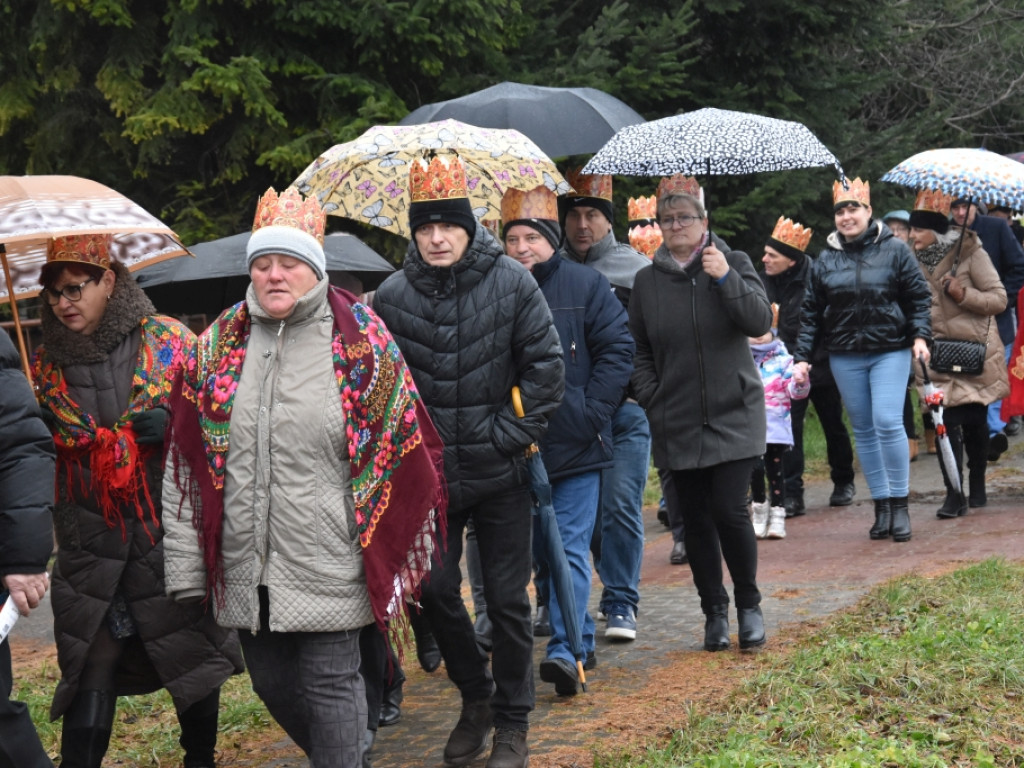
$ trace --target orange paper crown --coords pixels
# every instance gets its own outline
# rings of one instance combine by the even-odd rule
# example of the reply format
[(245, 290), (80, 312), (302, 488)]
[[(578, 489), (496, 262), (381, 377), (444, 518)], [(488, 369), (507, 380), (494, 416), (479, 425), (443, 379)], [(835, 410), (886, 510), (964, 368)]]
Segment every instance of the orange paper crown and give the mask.
[(254, 232), (268, 226), (286, 226), (298, 229), (313, 237), (322, 245), (324, 241), (324, 234), (326, 217), (317, 199), (312, 196), (304, 199), (295, 187), (288, 187), (279, 195), (271, 186), (259, 201), (257, 207), (252, 230)]
[(772, 315), (772, 320), (771, 329), (776, 332), (778, 328), (779, 314), (779, 303), (771, 303)]
[(805, 253), (812, 235), (812, 230), (788, 218), (780, 217), (777, 222), (771, 235), (772, 239), (796, 249)]
[(637, 221), (647, 219), (653, 220), (657, 218), (657, 198), (654, 196), (642, 197), (636, 198), (630, 197), (627, 204), (628, 218), (629, 221)]
[(82, 234), (56, 237), (48, 241), (47, 262), (74, 262), (109, 268), (110, 264), (110, 257), (109, 253), (111, 236), (107, 234)]
[(670, 194), (687, 194), (699, 200), (703, 203), (703, 197), (702, 190), (696, 178), (686, 176), (680, 172), (671, 176), (663, 178), (660, 182), (657, 189), (657, 198), (660, 199)]
[(635, 226), (629, 229), (628, 235), (630, 246), (639, 252), (645, 255), (649, 258), (653, 258), (654, 253), (661, 245), (663, 241), (662, 233), (659, 226), (655, 223), (641, 226)]
[(501, 218), (502, 224), (507, 224), (512, 221), (527, 219), (544, 219), (558, 222), (557, 198), (553, 191), (542, 184), (528, 191), (524, 191), (512, 188), (507, 190), (501, 200)]
[(582, 174), (582, 168), (574, 168), (568, 170), (565, 175), (566, 180), (575, 191), (573, 197), (592, 197), (612, 202), (612, 175), (598, 174)]
[(936, 213), (949, 217), (954, 196), (945, 194), (940, 191), (934, 190), (920, 190), (916, 198), (913, 208), (916, 211), (924, 211)]
[(412, 203), (468, 198), (466, 176), (463, 164), (455, 154), (443, 157), (435, 155), (428, 164), (425, 158), (418, 158), (411, 163), (410, 173), (409, 192)]
[(866, 207), (870, 207), (870, 190), (869, 183), (858, 178), (848, 182), (849, 188), (845, 190), (841, 183), (837, 181), (833, 183), (833, 202), (834, 206), (850, 202), (857, 203)]

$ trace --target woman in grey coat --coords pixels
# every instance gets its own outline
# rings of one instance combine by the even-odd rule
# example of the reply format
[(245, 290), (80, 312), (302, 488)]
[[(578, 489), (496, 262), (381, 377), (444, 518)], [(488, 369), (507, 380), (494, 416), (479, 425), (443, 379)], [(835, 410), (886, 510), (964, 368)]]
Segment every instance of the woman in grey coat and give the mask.
[(651, 425), (654, 465), (670, 469), (681, 503), (687, 556), (706, 618), (704, 648), (710, 652), (729, 648), (728, 595), (723, 585), (722, 562), (723, 555), (733, 581), (741, 650), (759, 648), (766, 641), (756, 580), (757, 544), (746, 506), (746, 492), (754, 462), (765, 450), (766, 422), (762, 384), (747, 339), (764, 334), (771, 326), (772, 312), (761, 283), (746, 253), (731, 250), (709, 231), (707, 215), (697, 196), (676, 191), (658, 199), (658, 216), (664, 239), (650, 266), (637, 273), (629, 307), (629, 323), (637, 344), (632, 385)]

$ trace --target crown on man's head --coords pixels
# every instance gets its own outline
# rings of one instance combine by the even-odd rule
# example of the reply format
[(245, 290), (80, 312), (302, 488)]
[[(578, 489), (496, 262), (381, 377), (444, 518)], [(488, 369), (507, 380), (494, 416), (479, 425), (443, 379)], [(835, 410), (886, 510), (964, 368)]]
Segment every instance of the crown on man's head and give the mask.
[(629, 244), (635, 250), (645, 255), (649, 258), (653, 258), (654, 253), (661, 245), (663, 241), (663, 236), (660, 227), (657, 223), (631, 227), (628, 232)]
[(286, 226), (298, 229), (313, 237), (322, 245), (324, 240), (326, 216), (315, 196), (304, 198), (295, 187), (288, 187), (279, 195), (271, 186), (258, 202), (252, 230), (254, 232), (269, 226)]
[(52, 238), (48, 243), (46, 262), (74, 262), (109, 268), (110, 264), (110, 256), (109, 252), (111, 235), (107, 234), (76, 234)]
[(566, 171), (565, 177), (570, 186), (575, 190), (570, 197), (589, 197), (601, 199), (611, 202), (613, 198), (612, 181), (612, 176), (604, 174), (582, 174), (582, 168), (573, 168)]
[(954, 197), (937, 190), (920, 190), (917, 195), (913, 208), (916, 211), (923, 211), (937, 213), (949, 217)]
[(630, 197), (627, 204), (628, 217), (628, 221), (653, 220), (657, 219), (657, 199), (654, 195), (646, 197), (642, 196), (637, 198)]
[(425, 157), (418, 158), (411, 162), (409, 188), (411, 203), (468, 198), (468, 191), (465, 170), (462, 162), (456, 154), (444, 155), (434, 155), (428, 163)]
[(554, 192), (544, 185), (540, 185), (528, 191), (510, 188), (505, 193), (501, 201), (501, 220), (503, 224), (513, 221), (529, 219), (542, 219), (554, 221), (558, 221), (557, 197)]
[(696, 178), (687, 176), (681, 173), (678, 173), (671, 176), (663, 178), (660, 182), (657, 189), (656, 195), (659, 200), (667, 195), (674, 194), (684, 194), (692, 196), (703, 203), (703, 192)]
[(856, 203), (866, 207), (870, 207), (870, 190), (869, 183), (858, 178), (848, 182), (848, 189), (844, 189), (843, 185), (838, 181), (834, 182), (833, 187), (833, 205), (836, 206), (846, 203)]
[(772, 239), (796, 249), (802, 252), (806, 252), (814, 231), (785, 217), (780, 216), (771, 235)]

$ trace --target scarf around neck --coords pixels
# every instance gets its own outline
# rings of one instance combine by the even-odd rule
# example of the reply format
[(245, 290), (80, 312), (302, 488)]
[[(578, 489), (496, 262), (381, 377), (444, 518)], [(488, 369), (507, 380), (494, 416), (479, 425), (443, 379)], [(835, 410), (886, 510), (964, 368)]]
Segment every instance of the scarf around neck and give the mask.
[[(331, 352), (345, 420), (356, 522), (371, 606), (379, 629), (397, 633), (407, 600), (417, 600), (439, 535), (444, 542), (447, 498), (443, 476), (442, 445), (397, 346), (380, 319), (348, 292), (332, 287), (327, 296), (335, 320)], [(218, 602), (223, 601), (224, 579), (222, 553), (223, 493), (230, 443), (230, 415), (245, 358), (251, 320), (246, 301), (227, 309), (200, 337), (188, 355), (171, 395), (171, 437), (169, 441), (175, 481), (192, 507), (192, 522), (198, 534), (210, 591)]]

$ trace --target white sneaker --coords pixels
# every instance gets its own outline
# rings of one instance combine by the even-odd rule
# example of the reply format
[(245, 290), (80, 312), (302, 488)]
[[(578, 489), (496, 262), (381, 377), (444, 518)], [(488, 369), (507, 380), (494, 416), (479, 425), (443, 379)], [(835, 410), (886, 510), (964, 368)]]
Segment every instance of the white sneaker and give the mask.
[(751, 502), (750, 508), (752, 524), (756, 538), (761, 539), (765, 538), (768, 530), (769, 522), (769, 501), (762, 502)]
[(785, 526), (785, 507), (771, 507), (769, 513), (769, 520), (766, 532), (765, 537), (769, 539), (782, 539), (786, 537)]

